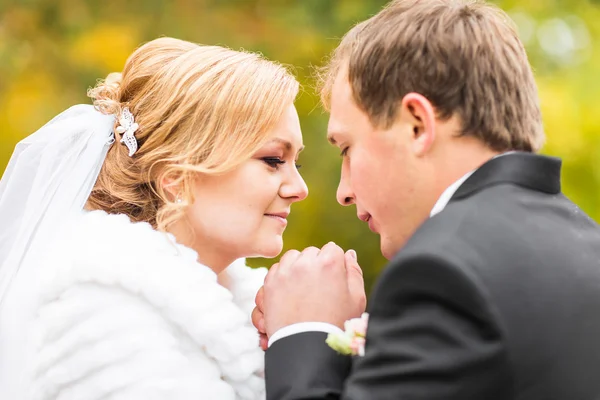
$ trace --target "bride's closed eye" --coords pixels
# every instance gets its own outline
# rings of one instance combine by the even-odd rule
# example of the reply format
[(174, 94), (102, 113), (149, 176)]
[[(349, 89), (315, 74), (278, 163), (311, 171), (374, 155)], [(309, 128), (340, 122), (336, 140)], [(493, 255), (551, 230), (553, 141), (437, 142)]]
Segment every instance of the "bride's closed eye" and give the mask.
[(286, 161), (285, 161), (278, 157), (263, 157), (262, 160), (268, 165), (273, 168), (278, 168), (279, 166), (280, 165), (285, 164)]
[(349, 145), (348, 147), (343, 148), (340, 154), (341, 157), (343, 157), (347, 155), (349, 149)]
[[(273, 168), (278, 169), (280, 165), (284, 164), (287, 162), (278, 157), (263, 157), (262, 160), (268, 165)], [(298, 170), (302, 166), (296, 163), (295, 165)]]

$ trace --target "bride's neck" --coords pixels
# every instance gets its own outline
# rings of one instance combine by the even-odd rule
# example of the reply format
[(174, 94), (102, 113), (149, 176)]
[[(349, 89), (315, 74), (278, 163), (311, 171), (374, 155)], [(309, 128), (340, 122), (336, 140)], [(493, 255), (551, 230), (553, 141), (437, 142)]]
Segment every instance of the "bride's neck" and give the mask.
[(221, 274), (229, 265), (235, 261), (235, 257), (233, 257), (223, 250), (212, 245), (207, 241), (197, 235), (195, 235), (192, 229), (183, 221), (179, 221), (174, 223), (168, 228), (168, 232), (174, 235), (177, 242), (178, 243), (194, 250), (198, 255), (198, 262), (210, 268), (217, 274)]

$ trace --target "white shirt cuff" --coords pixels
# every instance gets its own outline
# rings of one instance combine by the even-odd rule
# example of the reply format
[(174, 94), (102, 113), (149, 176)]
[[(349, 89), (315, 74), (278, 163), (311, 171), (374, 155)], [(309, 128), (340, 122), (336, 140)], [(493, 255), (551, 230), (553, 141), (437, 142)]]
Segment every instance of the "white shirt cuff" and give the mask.
[(328, 323), (320, 322), (301, 322), (284, 327), (275, 332), (269, 339), (268, 344), (269, 348), (275, 341), (295, 334), (306, 332), (314, 332), (337, 333), (343, 333), (343, 330), (336, 326)]

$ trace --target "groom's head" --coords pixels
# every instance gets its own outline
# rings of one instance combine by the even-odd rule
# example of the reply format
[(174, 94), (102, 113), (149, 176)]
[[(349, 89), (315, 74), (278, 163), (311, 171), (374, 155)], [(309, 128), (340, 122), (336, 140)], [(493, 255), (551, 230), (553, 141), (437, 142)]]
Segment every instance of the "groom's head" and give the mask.
[(513, 150), (535, 152), (542, 146), (543, 133), (536, 86), (524, 49), (507, 15), (492, 5), (478, 2), (455, 0), (399, 0), (391, 3), (377, 15), (353, 28), (343, 39), (324, 71), (322, 97), (331, 114), (328, 130), (329, 141), (340, 147), (344, 157), (337, 201), (345, 205), (356, 204), (359, 218), (369, 221), (370, 227), (381, 235), (381, 251), (388, 258), (398, 251), (429, 214), (438, 197), (451, 183), (498, 153)]

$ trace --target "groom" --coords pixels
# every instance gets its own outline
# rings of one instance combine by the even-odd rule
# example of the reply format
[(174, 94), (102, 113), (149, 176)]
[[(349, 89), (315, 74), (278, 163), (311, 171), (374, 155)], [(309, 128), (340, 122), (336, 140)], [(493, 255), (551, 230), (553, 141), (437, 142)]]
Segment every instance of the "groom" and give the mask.
[(272, 267), (258, 298), (252, 321), (270, 338), (266, 358), (267, 393), (270, 400), (312, 399), (577, 400), (600, 399), (600, 228), (561, 192), (559, 159), (536, 155), (544, 139), (535, 81), (524, 50), (506, 15), (491, 5), (459, 0), (397, 0), (347, 34), (333, 56), (324, 83), (324, 99), (331, 113), (328, 131), (329, 142), (339, 147), (344, 156), (337, 198), (342, 205), (355, 204), (359, 218), (381, 237), (381, 250), (390, 261), (374, 289), (368, 309), (370, 316), (364, 357), (339, 356), (324, 343), (328, 332), (338, 330), (346, 319), (359, 316), (365, 307), (362, 278), (352, 250), (345, 254), (337, 245), (288, 252)]

